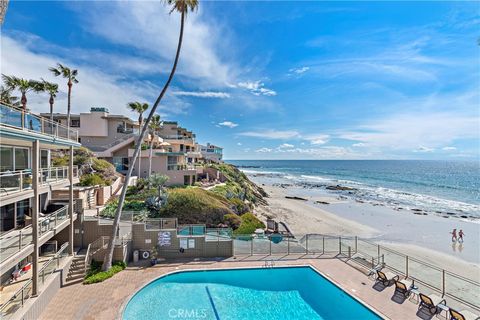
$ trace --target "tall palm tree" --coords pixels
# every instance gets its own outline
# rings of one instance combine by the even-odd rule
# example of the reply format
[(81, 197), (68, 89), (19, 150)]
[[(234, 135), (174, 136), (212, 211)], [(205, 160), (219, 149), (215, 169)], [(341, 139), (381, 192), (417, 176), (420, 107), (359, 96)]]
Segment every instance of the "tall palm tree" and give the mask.
[(39, 87), (39, 82), (22, 78), (19, 78), (15, 76), (9, 76), (2, 74), (2, 78), (7, 88), (8, 89), (13, 90), (17, 89), (21, 94), (21, 100), (20, 100), (22, 107), (22, 115), (21, 119), (22, 127), (25, 127), (25, 113), (27, 110), (27, 99), (26, 94), (30, 91), (35, 90)]
[(150, 134), (151, 138), (150, 142), (149, 161), (148, 177), (149, 175), (150, 177), (152, 170), (153, 147), (154, 140), (157, 132), (161, 127), (162, 126), (162, 122), (160, 117), (161, 116), (157, 114), (153, 116), (149, 125)]
[(12, 89), (7, 87), (3, 85), (1, 85), (0, 88), (0, 101), (4, 103), (8, 104), (12, 106), (19, 107), (21, 106), (20, 101), (18, 97), (12, 95)]
[(50, 120), (52, 124), (53, 122), (53, 109), (56, 96), (59, 91), (58, 90), (58, 84), (54, 83), (48, 82), (42, 78), (40, 84), (34, 89), (38, 92), (44, 92), (48, 94), (49, 94), (50, 115)]
[(74, 69), (72, 69), (59, 63), (57, 63), (57, 67), (52, 67), (48, 69), (53, 73), (54, 76), (61, 76), (64, 78), (68, 79), (67, 85), (68, 87), (67, 111), (67, 120), (68, 136), (70, 133), (70, 124), (71, 102), (71, 92), (73, 84), (74, 83), (78, 83), (79, 81), (77, 80), (78, 70)]
[[(198, 0), (166, 0), (167, 4), (172, 6), (170, 13), (176, 11), (180, 13), (180, 30), (178, 44), (176, 53), (171, 72), (162, 90), (156, 100), (149, 114), (145, 123), (142, 128), (133, 156), (133, 162), (135, 162), (141, 150), (141, 143), (143, 140), (150, 122), (153, 117), (160, 102), (164, 96), (172, 80), (176, 70), (179, 59), (183, 37), (185, 18), (188, 12), (196, 10), (198, 6)], [(118, 206), (113, 223), (112, 234), (109, 240), (106, 254), (102, 268), (103, 270), (107, 270), (111, 268), (113, 256), (114, 243), (119, 226), (120, 219), (128, 185), (133, 171), (133, 166), (130, 166), (123, 185), (121, 194), (119, 199)]]
[[(138, 113), (139, 115), (138, 121), (139, 123), (139, 128), (141, 128), (143, 123), (143, 113), (148, 109), (149, 105), (146, 103), (135, 102), (131, 102), (127, 104), (127, 106), (130, 110)], [(138, 172), (139, 178), (141, 175), (141, 157), (140, 155), (138, 166)], [(135, 160), (131, 165), (135, 166)], [(143, 143), (143, 141), (140, 142)]]

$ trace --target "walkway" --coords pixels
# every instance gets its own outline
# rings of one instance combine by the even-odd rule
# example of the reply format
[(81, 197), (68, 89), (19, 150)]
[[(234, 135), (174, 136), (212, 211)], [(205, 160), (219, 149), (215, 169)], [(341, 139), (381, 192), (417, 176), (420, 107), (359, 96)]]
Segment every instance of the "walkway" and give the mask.
[[(232, 258), (220, 262), (214, 261), (183, 262), (167, 263), (151, 267), (131, 267), (102, 283), (90, 285), (77, 284), (60, 289), (42, 314), (40, 319), (50, 320), (59, 319), (120, 319), (120, 312), (123, 304), (127, 301), (129, 297), (144, 285), (157, 277), (176, 270), (193, 269), (204, 269), (250, 267), (259, 267), (265, 265), (264, 261), (251, 261), (247, 259), (239, 261)], [(386, 318), (395, 319), (416, 319), (417, 305), (408, 300), (400, 304), (391, 300), (394, 292), (393, 286), (379, 292), (373, 288), (374, 282), (365, 275), (338, 259), (316, 259), (296, 260), (289, 260), (275, 261), (276, 266), (308, 264), (313, 266), (336, 282), (350, 294), (355, 296), (374, 308)]]

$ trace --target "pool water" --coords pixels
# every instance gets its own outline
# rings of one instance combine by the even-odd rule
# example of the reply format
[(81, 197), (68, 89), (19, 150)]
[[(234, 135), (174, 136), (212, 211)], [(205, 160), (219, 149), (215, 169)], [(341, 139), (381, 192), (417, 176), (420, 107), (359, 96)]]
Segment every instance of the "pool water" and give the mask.
[(127, 304), (123, 313), (123, 320), (144, 319), (253, 319), (278, 320), (293, 319), (360, 319), (364, 320), (381, 318), (314, 270), (309, 267), (289, 267), (287, 268), (268, 268), (192, 271), (178, 272), (158, 279), (148, 284), (135, 294)]

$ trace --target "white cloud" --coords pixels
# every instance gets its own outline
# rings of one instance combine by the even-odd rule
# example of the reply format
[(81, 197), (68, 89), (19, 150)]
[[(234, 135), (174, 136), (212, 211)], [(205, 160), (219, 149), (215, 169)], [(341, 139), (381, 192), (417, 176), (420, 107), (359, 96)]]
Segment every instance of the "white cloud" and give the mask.
[(217, 124), (220, 126), (231, 128), (234, 128), (238, 126), (239, 125), (235, 123), (230, 121), (224, 121)]
[(457, 150), (457, 148), (455, 147), (446, 146), (448, 147), (443, 147), (442, 150), (447, 151), (452, 151)]
[(240, 142), (237, 143), (238, 146), (242, 146), (242, 143)]
[(264, 147), (256, 150), (255, 151), (255, 152), (260, 153), (268, 153), (272, 152), (272, 149)]
[(230, 94), (228, 93), (222, 92), (202, 91), (197, 92), (193, 91), (176, 91), (171, 94), (178, 96), (186, 96), (202, 98), (219, 98), (223, 99), (226, 98), (230, 98)]
[[(128, 2), (121, 1), (117, 2), (104, 2), (92, 2), (87, 6), (80, 6), (78, 11), (83, 18), (83, 26), (87, 31), (100, 36), (115, 44), (125, 45), (136, 49), (136, 54), (158, 58), (169, 64), (174, 56), (177, 46), (180, 19), (178, 14), (169, 14), (169, 7), (159, 2), (140, 1)], [(224, 85), (230, 83), (236, 72), (235, 67), (222, 59), (221, 54), (225, 49), (223, 45), (226, 32), (222, 32), (217, 25), (211, 25), (207, 20), (200, 5), (198, 12), (189, 15), (185, 22), (184, 39), (178, 69), (178, 73), (186, 77), (197, 80), (206, 85)]]
[(278, 147), (281, 149), (287, 149), (294, 148), (294, 145), (286, 143), (282, 144)]
[(367, 145), (364, 143), (356, 143), (351, 145), (354, 147), (364, 147)]
[[(76, 113), (89, 111), (92, 106), (103, 106), (108, 107), (111, 113), (126, 114), (126, 104), (131, 101), (153, 101), (160, 89), (148, 81), (125, 81), (123, 77), (108, 72), (104, 69), (99, 69), (91, 65), (79, 65), (51, 54), (41, 54), (25, 45), (21, 39), (15, 39), (3, 34), (1, 37), (2, 49), (1, 53), (2, 73), (18, 75), (25, 78), (34, 79), (43, 79), (59, 84), (60, 92), (55, 103), (54, 112), (66, 112), (66, 86), (64, 79), (55, 77), (48, 71), (48, 67), (55, 66), (58, 61), (79, 70), (78, 78), (80, 82), (72, 87), (72, 108)], [(158, 109), (160, 113), (167, 110), (171, 113), (180, 113), (185, 111), (189, 104), (168, 93)], [(28, 106), (36, 112), (48, 112), (48, 97), (44, 95), (28, 94)]]
[(240, 133), (239, 135), (243, 136), (259, 138), (270, 139), (288, 139), (298, 137), (299, 135), (298, 131), (292, 130), (278, 131), (280, 130), (267, 130), (263, 131), (249, 131)]
[(315, 145), (321, 145), (326, 144), (329, 140), (329, 135), (323, 134), (316, 134), (312, 135), (306, 135), (302, 137), (304, 139), (310, 142), (310, 144)]
[(295, 68), (293, 68), (289, 69), (289, 72), (297, 75), (300, 75), (308, 71), (309, 69), (310, 71), (310, 67), (304, 66), (303, 67)]
[(237, 83), (237, 86), (248, 90), (253, 94), (257, 96), (261, 95), (268, 96), (274, 96), (278, 94), (273, 90), (264, 87), (264, 83), (259, 80), (256, 81), (251, 81), (241, 82)]
[(429, 153), (435, 151), (435, 150), (436, 149), (423, 146), (421, 146), (416, 149), (412, 151), (414, 152)]

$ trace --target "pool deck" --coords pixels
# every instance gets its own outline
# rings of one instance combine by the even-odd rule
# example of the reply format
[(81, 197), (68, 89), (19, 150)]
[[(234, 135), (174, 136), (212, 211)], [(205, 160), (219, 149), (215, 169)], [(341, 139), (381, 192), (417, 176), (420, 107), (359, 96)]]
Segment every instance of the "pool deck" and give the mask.
[[(146, 266), (130, 266), (118, 274), (102, 283), (89, 285), (75, 284), (61, 288), (41, 315), (40, 319), (50, 320), (57, 319), (118, 319), (122, 307), (132, 294), (153, 279), (171, 272), (182, 270), (205, 270), (212, 269), (262, 267), (266, 264), (264, 260), (254, 259), (245, 257), (236, 259), (232, 258), (221, 261), (206, 261), (172, 262), (160, 264), (154, 267)], [(422, 312), (417, 313), (418, 305), (409, 299), (403, 301), (394, 297), (394, 286), (385, 288), (381, 285), (375, 285), (374, 281), (361, 272), (339, 259), (303, 259), (299, 260), (290, 258), (286, 260), (274, 261), (275, 267), (297, 265), (310, 265), (333, 281), (351, 295), (362, 301), (384, 317), (391, 319), (431, 319), (432, 317)], [(445, 319), (445, 313), (436, 317)]]

